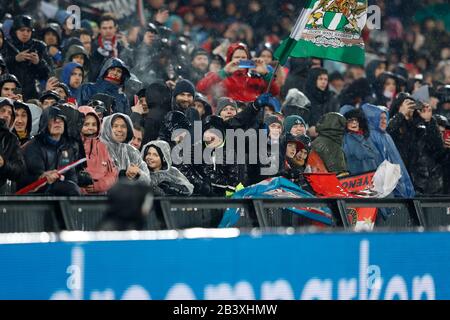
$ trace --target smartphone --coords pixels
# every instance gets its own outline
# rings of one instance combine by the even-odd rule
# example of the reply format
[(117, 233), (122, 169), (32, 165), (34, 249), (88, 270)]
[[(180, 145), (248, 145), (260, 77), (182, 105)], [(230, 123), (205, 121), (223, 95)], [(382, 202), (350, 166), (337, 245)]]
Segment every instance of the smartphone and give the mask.
[(254, 61), (250, 60), (241, 60), (239, 63), (238, 67), (240, 68), (247, 69), (251, 69), (256, 68), (256, 65)]
[(446, 129), (444, 132), (444, 133), (443, 137), (444, 141), (448, 139), (450, 139), (450, 129)]
[(13, 91), (13, 92), (15, 95), (19, 95), (22, 94), (22, 89), (18, 87), (16, 87)]

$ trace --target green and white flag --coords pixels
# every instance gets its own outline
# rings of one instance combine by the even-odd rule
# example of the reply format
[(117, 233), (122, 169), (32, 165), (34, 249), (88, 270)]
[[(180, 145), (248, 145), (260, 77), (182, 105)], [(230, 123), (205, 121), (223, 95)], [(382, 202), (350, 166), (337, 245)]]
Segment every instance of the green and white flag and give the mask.
[(365, 61), (364, 42), (361, 36), (361, 32), (367, 20), (367, 0), (308, 0), (288, 38), (284, 40), (274, 55), (281, 65), (285, 64), (289, 56), (296, 57), (314, 57), (338, 61), (351, 64), (363, 65)]

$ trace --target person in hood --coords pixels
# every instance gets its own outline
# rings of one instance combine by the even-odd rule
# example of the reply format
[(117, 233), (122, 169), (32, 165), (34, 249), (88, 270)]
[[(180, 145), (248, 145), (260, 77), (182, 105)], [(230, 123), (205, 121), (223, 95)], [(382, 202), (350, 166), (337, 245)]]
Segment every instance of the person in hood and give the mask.
[(18, 100), (22, 100), (22, 95), (18, 93), (18, 92), (22, 90), (22, 88), (21, 84), (17, 78), (17, 77), (11, 74), (5, 74), (1, 76), (0, 77), (0, 97), (10, 98), (11, 99), (16, 101)]
[(348, 174), (344, 151), (343, 150), (344, 135), (346, 126), (346, 119), (341, 114), (332, 112), (324, 115), (322, 117), (317, 123), (317, 128), (318, 136), (312, 143), (312, 151), (316, 152), (324, 164), (328, 172), (335, 172), (338, 176)]
[(13, 128), (12, 133), (16, 135), (19, 140), (20, 146), (22, 146), (26, 143), (31, 140), (32, 124), (32, 115), (30, 109), (27, 104), (15, 100), (14, 105), (15, 120)]
[(211, 105), (206, 97), (202, 94), (198, 92), (197, 92), (194, 98), (194, 104), (197, 111), (203, 123), (207, 116), (212, 115), (212, 109)]
[(157, 141), (151, 141), (143, 147), (142, 157), (148, 168), (150, 175), (151, 186), (156, 196), (189, 196), (193, 194), (194, 187), (182, 173), (176, 168), (172, 166), (171, 151), (169, 144), (164, 141), (159, 140)]
[(69, 87), (70, 93), (70, 97), (74, 98), (78, 101), (81, 101), (81, 87), (85, 77), (83, 66), (79, 64), (74, 62), (70, 63), (66, 64), (63, 68), (61, 76), (61, 81)]
[(81, 104), (87, 104), (93, 95), (100, 93), (107, 94), (115, 98), (116, 106), (112, 113), (123, 113), (128, 115), (131, 114), (131, 109), (129, 105), (127, 97), (124, 93), (120, 92), (120, 88), (122, 88), (125, 82), (130, 76), (129, 70), (121, 60), (116, 58), (111, 58), (106, 60), (95, 83), (87, 83), (81, 86)]
[(101, 134), (101, 141), (105, 143), (116, 167), (119, 169), (119, 177), (125, 177), (130, 180), (134, 180), (150, 185), (149, 171), (138, 150), (129, 144), (129, 143), (133, 137), (133, 127), (131, 119), (127, 115), (120, 113), (116, 113), (103, 119)]
[(370, 138), (370, 133), (366, 117), (360, 109), (353, 109), (343, 114), (347, 121), (343, 148), (345, 156), (348, 171), (352, 175), (356, 175), (377, 170), (377, 151)]
[(0, 189), (4, 187), (6, 180), (17, 181), (25, 171), (25, 162), (21, 152), (19, 142), (16, 136), (12, 133), (10, 131), (14, 123), (15, 118), (14, 111), (14, 106), (15, 102), (13, 100), (6, 98), (0, 98), (0, 143), (2, 147), (0, 151)]
[(384, 72), (377, 77), (373, 87), (375, 95), (375, 105), (379, 105), (387, 107), (390, 110), (392, 103), (396, 96), (398, 91), (397, 78), (395, 75), (390, 72)]
[(95, 111), (92, 107), (82, 106), (78, 110), (85, 115), (83, 126), (81, 132), (82, 139), (87, 161), (87, 166), (86, 170), (92, 179), (92, 184), (89, 185), (81, 189), (83, 194), (104, 194), (117, 182), (118, 174), (118, 170), (109, 154), (107, 146), (100, 140), (100, 134), (101, 122)]
[(234, 164), (227, 164), (226, 158), (230, 155), (226, 151), (226, 133), (227, 125), (221, 118), (215, 115), (208, 116), (203, 127), (204, 131), (203, 135), (204, 147), (204, 154), (208, 154), (208, 160), (205, 159), (206, 163), (200, 167), (204, 181), (211, 186), (211, 191), (210, 196), (225, 196), (226, 191), (231, 187), (234, 188), (240, 183), (239, 178), (240, 177), (238, 165)]
[(296, 88), (291, 88), (288, 92), (285, 98), (281, 111), (284, 116), (287, 117), (291, 115), (296, 115), (300, 116), (304, 119), (309, 119), (310, 100), (308, 98), (305, 94)]
[[(69, 47), (65, 55), (64, 65), (71, 63), (76, 63), (82, 66), (84, 72), (84, 76), (83, 83), (87, 82), (89, 78), (89, 57), (88, 53), (84, 47), (79, 45), (74, 44)], [(61, 68), (57, 68), (55, 72), (57, 78), (61, 79), (61, 74), (64, 70)]]
[(79, 168), (72, 169), (62, 175), (56, 171), (61, 168), (81, 159), (79, 144), (68, 135), (68, 128), (66, 118), (59, 107), (53, 106), (41, 115), (40, 133), (35, 137), (24, 147), (24, 153), (27, 169), (27, 173), (23, 178), (20, 183), (22, 187), (26, 186), (40, 178), (46, 178), (47, 184), (36, 192), (43, 193), (58, 196), (77, 196), (81, 195), (80, 189), (78, 185), (78, 176)]
[(327, 113), (338, 111), (338, 103), (333, 93), (329, 90), (328, 79), (328, 73), (326, 69), (320, 68), (314, 68), (309, 71), (305, 87), (305, 94), (311, 102), (310, 105), (309, 119), (305, 119), (310, 126), (309, 133), (312, 138), (317, 136), (316, 124), (321, 117)]
[(17, 77), (23, 88), (23, 95), (25, 100), (38, 98), (39, 94), (36, 88), (36, 81), (46, 81), (52, 70), (52, 63), (47, 53), (45, 43), (32, 38), (34, 30), (32, 18), (29, 16), (19, 15), (14, 18), (13, 25), (11, 31), (11, 40), (7, 41), (5, 45), (5, 54), (4, 56), (9, 72)]
[(136, 108), (135, 109), (131, 116), (132, 121), (141, 125), (144, 129), (143, 145), (158, 138), (164, 118), (171, 110), (171, 103), (172, 95), (168, 86), (162, 82), (154, 82), (145, 88), (145, 99), (148, 110), (146, 114), (142, 109), (140, 114)]
[(61, 47), (61, 39), (62, 31), (60, 27), (57, 23), (49, 23), (42, 31), (42, 38), (44, 42), (47, 46), (47, 52), (49, 56), (52, 60), (55, 66), (61, 66), (63, 62), (63, 56), (60, 49)]
[[(252, 59), (246, 45), (242, 43), (234, 43), (228, 48), (226, 66), (217, 73), (210, 72), (201, 80), (197, 83), (197, 88), (199, 92), (217, 97), (224, 96), (240, 101), (247, 102), (253, 102), (262, 94), (266, 91), (273, 73), (269, 71), (266, 64), (263, 59), (259, 58), (253, 59), (257, 68), (251, 69), (245, 69), (239, 68), (240, 61)], [(273, 82), (269, 91), (275, 96), (279, 95), (280, 89), (277, 83)], [(220, 94), (213, 94), (214, 90), (218, 90)]]
[(383, 73), (387, 71), (387, 61), (384, 60), (374, 59), (367, 65), (366, 69), (366, 73), (367, 81), (368, 79), (370, 85), (375, 85), (376, 79)]
[(43, 92), (39, 99), (39, 101), (43, 110), (47, 110), (46, 109), (62, 100), (58, 93), (55, 91), (49, 90), (51, 91), (47, 91)]
[(377, 106), (369, 104), (364, 104), (361, 108), (365, 115), (368, 121), (370, 133), (370, 138), (377, 151), (377, 158), (376, 162), (378, 167), (385, 159), (392, 163), (400, 165), (401, 171), (401, 177), (394, 192), (395, 196), (406, 198), (413, 198), (415, 195), (415, 191), (409, 174), (407, 170), (396, 146), (392, 138), (386, 130), (388, 125), (389, 114), (387, 108), (381, 106)]
[(437, 122), (432, 116), (432, 110), (430, 105), (416, 101), (408, 94), (400, 94), (392, 105), (391, 113), (392, 117), (388, 125), (387, 131), (391, 136), (404, 162), (406, 168), (410, 174), (416, 193), (422, 195), (434, 195), (443, 194), (444, 182), (444, 170), (442, 165), (445, 161), (447, 153), (439, 130)]

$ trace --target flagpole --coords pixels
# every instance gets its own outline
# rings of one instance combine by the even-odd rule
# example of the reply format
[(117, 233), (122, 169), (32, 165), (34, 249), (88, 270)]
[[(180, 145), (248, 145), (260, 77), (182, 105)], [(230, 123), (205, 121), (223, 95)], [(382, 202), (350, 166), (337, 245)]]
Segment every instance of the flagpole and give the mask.
[(278, 60), (276, 60), (276, 65), (272, 75), (266, 91), (266, 93), (269, 93), (273, 82), (276, 76), (277, 71), (278, 73), (278, 69), (280, 65), (280, 64)]

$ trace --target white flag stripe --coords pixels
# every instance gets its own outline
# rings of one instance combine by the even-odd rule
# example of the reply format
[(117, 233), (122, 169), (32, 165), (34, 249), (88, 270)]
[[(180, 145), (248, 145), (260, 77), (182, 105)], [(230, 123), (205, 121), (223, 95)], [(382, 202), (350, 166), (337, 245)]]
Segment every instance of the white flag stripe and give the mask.
[(293, 29), (292, 30), (290, 37), (291, 38), (297, 41), (300, 40), (302, 34), (306, 26), (309, 17), (312, 11), (312, 9), (304, 9), (298, 19)]
[(336, 30), (338, 26), (341, 21), (343, 13), (337, 13), (335, 14), (334, 14), (333, 18), (328, 28), (331, 30)]

